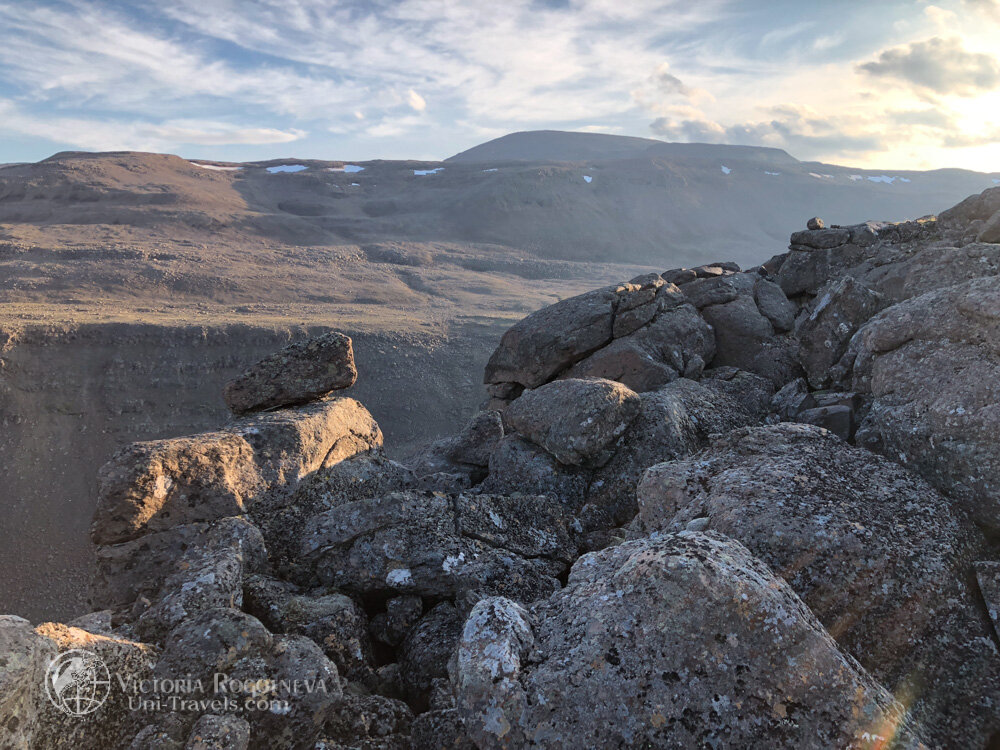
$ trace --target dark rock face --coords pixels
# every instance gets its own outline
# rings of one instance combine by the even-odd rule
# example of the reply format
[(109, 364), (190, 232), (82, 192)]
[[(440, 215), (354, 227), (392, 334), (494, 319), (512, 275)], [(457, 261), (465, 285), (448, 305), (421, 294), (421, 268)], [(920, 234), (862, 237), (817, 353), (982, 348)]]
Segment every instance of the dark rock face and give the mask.
[(861, 429), (874, 437), (885, 453), (913, 469), (960, 504), (979, 522), (993, 528), (1000, 528), (1000, 446), (995, 438), (998, 433), (997, 405), (1000, 401), (1000, 293), (992, 279), (978, 279), (932, 292), (891, 307), (870, 321), (856, 336), (847, 357), (856, 390), (869, 396), (872, 403)]
[(557, 381), (527, 392), (512, 403), (505, 413), (505, 418), (512, 431), (543, 448), (563, 464), (601, 466), (612, 457), (614, 444), (628, 428), (639, 413), (640, 399), (638, 395), (623, 385), (609, 380), (593, 379), (581, 380), (571, 379)]
[(861, 326), (877, 313), (882, 306), (881, 296), (863, 286), (850, 277), (846, 277), (820, 290), (817, 300), (807, 316), (802, 318), (796, 328), (796, 337), (799, 342), (798, 357), (813, 388), (825, 388), (831, 384), (831, 371), (845, 353), (851, 338)]
[(1000, 663), (968, 584), (971, 566), (984, 541), (972, 524), (928, 484), (896, 465), (864, 450), (850, 447), (812, 426), (784, 424), (733, 431), (693, 457), (649, 468), (639, 488), (640, 513), (634, 533), (642, 536), (654, 531), (684, 529), (693, 519), (704, 518), (706, 527), (739, 540), (788, 583), (847, 651), (896, 695), (913, 694), (911, 710), (935, 740), (982, 747), (1000, 723), (987, 707), (1000, 698)]
[(357, 377), (351, 338), (341, 333), (330, 332), (303, 342), (296, 342), (256, 363), (240, 376), (227, 384), (224, 390), (225, 401), (234, 414), (241, 415), (273, 408), (304, 404), (353, 385)]
[(788, 586), (736, 542), (720, 536), (685, 532), (629, 543), (586, 556), (573, 567), (567, 588), (529, 610), (501, 597), (477, 603), (465, 625), (456, 661), (455, 681), (459, 712), (471, 737), (479, 748), (667, 746), (700, 747), (718, 743), (742, 747), (845, 747), (884, 722), (896, 728), (899, 746), (918, 746), (893, 698), (837, 646)]
[(568, 535), (568, 518), (560, 505), (545, 496), (533, 496), (447, 495), (409, 492), (347, 503), (315, 516), (306, 526), (301, 543), (301, 555), (310, 564), (320, 582), (363, 596), (386, 598), (402, 594), (450, 597), (467, 590), (500, 593), (529, 601), (559, 588), (555, 576), (564, 569), (574, 550)]

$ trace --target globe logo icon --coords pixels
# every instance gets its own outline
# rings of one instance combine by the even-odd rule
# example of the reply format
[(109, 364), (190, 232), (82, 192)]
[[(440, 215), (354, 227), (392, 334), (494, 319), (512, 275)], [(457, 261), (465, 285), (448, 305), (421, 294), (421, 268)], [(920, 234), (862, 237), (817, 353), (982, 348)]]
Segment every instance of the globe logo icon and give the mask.
[(81, 717), (96, 711), (106, 700), (110, 692), (111, 682), (108, 670), (102, 659), (95, 653), (82, 649), (72, 649), (61, 654), (51, 662), (46, 673), (45, 687), (48, 698), (58, 709), (71, 716)]

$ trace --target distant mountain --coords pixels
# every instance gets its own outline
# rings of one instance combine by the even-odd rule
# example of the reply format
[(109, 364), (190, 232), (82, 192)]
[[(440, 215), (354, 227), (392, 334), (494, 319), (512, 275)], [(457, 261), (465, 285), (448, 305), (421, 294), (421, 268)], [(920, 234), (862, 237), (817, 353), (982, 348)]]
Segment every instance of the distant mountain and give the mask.
[(774, 148), (718, 144), (688, 143), (673, 143), (653, 139), (595, 133), (543, 130), (512, 133), (479, 145), (446, 159), (448, 163), (519, 162), (577, 162), (664, 157), (679, 159), (724, 159), (732, 161), (750, 161), (775, 165), (799, 164), (796, 159), (783, 150)]

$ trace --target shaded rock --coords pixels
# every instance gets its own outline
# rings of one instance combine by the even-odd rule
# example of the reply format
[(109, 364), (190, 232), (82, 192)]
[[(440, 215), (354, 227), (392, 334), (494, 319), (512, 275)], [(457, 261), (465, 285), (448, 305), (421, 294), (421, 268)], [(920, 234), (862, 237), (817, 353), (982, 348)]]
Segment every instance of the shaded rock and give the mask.
[(802, 318), (796, 328), (795, 335), (799, 342), (798, 357), (812, 386), (816, 388), (824, 388), (830, 384), (832, 369), (845, 353), (851, 338), (857, 330), (881, 308), (882, 302), (880, 295), (863, 286), (851, 277), (845, 277), (821, 291), (809, 315)]
[(254, 575), (247, 583), (248, 599), (246, 609), (263, 622), (270, 632), (301, 635), (316, 643), (337, 667), (338, 673), (349, 679), (360, 680), (370, 679), (371, 674), (372, 653), (368, 633), (368, 620), (363, 610), (350, 598), (340, 593), (311, 592), (307, 594), (297, 593), (295, 587), (282, 581)]
[(740, 295), (730, 276), (718, 276), (718, 277), (702, 278), (685, 285), (683, 293), (690, 303), (699, 309), (732, 301)]
[(796, 376), (797, 364), (794, 359), (790, 342), (775, 337), (774, 328), (768, 319), (761, 314), (751, 296), (740, 296), (733, 301), (704, 308), (701, 312), (703, 317), (713, 328), (715, 333), (716, 353), (710, 364), (714, 366), (731, 366), (766, 377), (779, 388)]
[(671, 283), (678, 286), (689, 283), (698, 278), (697, 272), (693, 269), (688, 269), (682, 268), (680, 269), (673, 269), (666, 271), (661, 274), (661, 278), (667, 283)]
[(284, 575), (292, 577), (297, 566), (298, 541), (307, 520), (318, 513), (344, 503), (413, 488), (417, 481), (410, 469), (388, 458), (379, 450), (373, 450), (323, 468), (303, 479), (293, 492), (266, 504), (256, 505), (252, 510), (252, 517), (264, 536), (271, 559), (276, 569)]
[(668, 746), (789, 747), (847, 747), (862, 734), (884, 726), (897, 727), (896, 740), (903, 746), (917, 746), (898, 703), (838, 647), (789, 587), (735, 541), (718, 536), (682, 532), (657, 539), (631, 542), (583, 557), (574, 565), (567, 587), (529, 611), (501, 597), (478, 602), (464, 626), (454, 676), (459, 713), (471, 738), (479, 748)]
[[(210, 687), (221, 682), (222, 690), (234, 700), (224, 713), (245, 718), (250, 724), (252, 748), (296, 748), (308, 746), (319, 737), (325, 724), (342, 700), (342, 689), (337, 670), (315, 643), (305, 637), (292, 635), (272, 636), (257, 619), (235, 610), (209, 610), (187, 620), (170, 634), (161, 657), (154, 669), (154, 677), (162, 679), (181, 679), (200, 680)], [(258, 698), (268, 700), (272, 710), (254, 710)], [(193, 724), (195, 718), (182, 714), (185, 720)], [(247, 707), (248, 697), (255, 702)]]
[(977, 235), (977, 241), (984, 243), (1000, 243), (1000, 209), (998, 209), (985, 223)]
[(76, 688), (72, 681), (75, 670), (82, 669), (86, 695), (87, 673), (90, 668), (98, 680), (111, 680), (106, 688), (95, 683), (93, 698), (104, 703), (82, 716), (66, 713), (44, 696), (38, 702), (38, 725), (29, 746), (43, 748), (76, 748), (80, 750), (105, 750), (110, 747), (125, 746), (135, 731), (129, 689), (121, 689), (119, 680), (130, 686), (150, 678), (157, 653), (154, 647), (117, 636), (105, 636), (55, 623), (42, 623), (34, 631), (54, 644), (62, 659), (59, 674), (63, 677), (55, 683), (50, 678), (47, 692), (60, 694), (75, 708)]
[(1000, 637), (1000, 562), (990, 561), (978, 561), (973, 565), (979, 590), (987, 607), (987, 611), (996, 634)]
[(442, 439), (433, 443), (410, 463), (413, 473), (420, 479), (437, 475), (465, 475), (464, 485), (468, 487), (481, 481), (489, 462), (489, 457), (504, 435), (503, 423), (499, 412), (494, 410), (484, 410), (475, 415), (456, 436)]
[(520, 496), (460, 495), (453, 497), (438, 494), (407, 492), (342, 505), (311, 518), (301, 542), (301, 555), (321, 582), (363, 596), (389, 597), (401, 594), (449, 597), (466, 590), (493, 592), (502, 590), (518, 598), (535, 599), (559, 587), (554, 577), (564, 568), (573, 551), (568, 535), (566, 515), (561, 506), (546, 496)]
[(357, 378), (352, 342), (348, 336), (334, 331), (300, 342), (296, 342), (261, 360), (225, 386), (224, 397), (227, 405), (237, 415), (278, 407), (300, 405), (353, 385)]
[[(98, 547), (96, 571), (91, 588), (92, 604), (118, 611), (142, 598), (148, 606), (159, 598), (180, 595), (188, 576), (212, 564), (213, 559), (235, 573), (230, 564), (222, 561), (240, 562), (241, 573), (253, 572), (266, 564), (266, 556), (258, 529), (242, 518), (225, 518), (209, 523), (182, 524), (161, 532), (153, 533), (128, 542)], [(220, 587), (216, 591), (221, 599), (227, 596)], [(166, 579), (172, 579), (171, 585), (165, 586)]]
[(786, 332), (792, 330), (794, 326), (797, 309), (796, 305), (788, 300), (780, 286), (775, 283), (764, 278), (756, 279), (754, 287), (754, 299), (760, 312), (772, 325), (776, 332)]
[(782, 421), (796, 421), (795, 418), (800, 412), (811, 409), (817, 405), (815, 399), (811, 393), (804, 378), (798, 378), (780, 389), (773, 397), (771, 403), (771, 408)]
[(816, 249), (827, 249), (847, 244), (851, 241), (851, 230), (845, 227), (824, 229), (820, 228), (810, 228), (806, 230), (793, 233), (790, 240), (790, 245)]
[(57, 654), (57, 648), (53, 641), (35, 632), (30, 622), (22, 618), (10, 615), (0, 615), (0, 718), (0, 746), (14, 748), (29, 748), (38, 728), (39, 710), (48, 702), (45, 694), (46, 672), (51, 661)]
[[(609, 528), (628, 523), (636, 513), (635, 488), (646, 468), (661, 461), (684, 456), (702, 447), (710, 435), (758, 422), (766, 415), (773, 390), (767, 381), (749, 373), (738, 372), (728, 380), (707, 378), (699, 383), (685, 379), (678, 380), (656, 391), (642, 394), (640, 412), (612, 459), (592, 476), (586, 495), (587, 501), (601, 510), (600, 525)], [(597, 525), (597, 520), (587, 525), (589, 531)]]
[(834, 405), (832, 406), (824, 406), (803, 410), (797, 414), (794, 421), (802, 423), (815, 425), (826, 429), (844, 441), (848, 441), (852, 439), (855, 430), (854, 411), (849, 405)]
[(424, 750), (476, 750), (476, 746), (467, 736), (464, 724), (458, 711), (453, 709), (434, 710), (421, 714), (415, 718), (411, 729), (412, 747)]
[(414, 715), (407, 705), (401, 701), (379, 695), (351, 695), (345, 693), (343, 705), (323, 729), (326, 742), (337, 742), (353, 748), (365, 740), (390, 737), (397, 735), (409, 735)]
[(100, 471), (98, 501), (92, 528), (92, 539), (99, 544), (122, 542), (152, 531), (161, 531), (176, 525), (239, 515), (256, 503), (265, 503), (294, 487), (299, 480), (316, 470), (381, 445), (383, 435), (367, 410), (354, 399), (333, 399), (293, 410), (273, 412), (237, 421), (220, 431), (188, 437), (136, 443), (118, 452)]
[(526, 494), (535, 495), (550, 495), (557, 498), (569, 508), (577, 508), (585, 496), (591, 471), (583, 468), (563, 465), (542, 448), (516, 435), (507, 435), (499, 444), (491, 457), (488, 476), (478, 488), (482, 493), (500, 495)]
[(247, 750), (250, 738), (250, 727), (247, 721), (239, 717), (205, 714), (198, 719), (185, 746), (185, 750)]
[(510, 429), (545, 449), (563, 464), (601, 466), (611, 457), (613, 444), (625, 431), (638, 414), (640, 401), (638, 395), (619, 383), (608, 380), (590, 379), (567, 379), (553, 382), (525, 393), (508, 407), (504, 417)]
[(907, 465), (960, 504), (981, 524), (1000, 529), (1000, 444), (996, 439), (1000, 426), (1000, 293), (993, 279), (986, 278), (931, 292), (896, 305), (875, 316), (855, 337), (845, 360), (851, 360), (855, 390), (871, 396), (870, 408), (861, 429), (875, 435), (885, 454)]
[(420, 619), (423, 613), (423, 602), (419, 596), (410, 595), (390, 598), (386, 603), (385, 611), (374, 616), (371, 621), (370, 630), (373, 638), (382, 643), (394, 647), (400, 644), (408, 632)]
[(814, 426), (785, 424), (732, 431), (695, 456), (649, 468), (639, 487), (640, 514), (634, 534), (682, 529), (694, 519), (706, 519), (707, 528), (737, 539), (773, 570), (784, 577), (836, 640), (876, 678), (896, 695), (907, 695), (911, 712), (938, 744), (982, 747), (1000, 726), (1000, 718), (988, 707), (1000, 700), (1000, 659), (981, 618), (968, 583), (970, 568), (984, 541), (973, 525), (923, 480), (875, 454), (848, 445)]
[(464, 618), (452, 604), (443, 601), (426, 614), (407, 635), (400, 650), (400, 665), (403, 682), (411, 700), (419, 704), (426, 704), (427, 695), (435, 678), (444, 678), (448, 676), (448, 662), (457, 646), (462, 629)]
[(499, 345), (486, 366), (484, 383), (518, 383), (528, 388), (534, 388), (547, 382), (558, 373), (611, 341), (615, 306), (618, 300), (617, 287), (607, 287), (564, 300), (536, 312), (519, 322), (504, 334)]
[(652, 390), (674, 380), (679, 376), (693, 373), (695, 377), (715, 353), (715, 338), (711, 328), (690, 304), (681, 304), (662, 312), (649, 324), (632, 335), (617, 339), (567, 370), (562, 377), (575, 378), (603, 378), (619, 382), (638, 392)]
[(133, 739), (129, 746), (129, 750), (184, 750), (184, 742), (174, 739), (171, 734), (156, 724), (150, 724), (143, 728)]
[(136, 624), (137, 631), (144, 640), (158, 641), (183, 620), (205, 610), (223, 607), (242, 607), (244, 576), (246, 572), (261, 570), (267, 566), (267, 555), (260, 532), (256, 528), (236, 519), (224, 519), (207, 533), (202, 544), (192, 545), (164, 571), (168, 573), (149, 607), (139, 614)]

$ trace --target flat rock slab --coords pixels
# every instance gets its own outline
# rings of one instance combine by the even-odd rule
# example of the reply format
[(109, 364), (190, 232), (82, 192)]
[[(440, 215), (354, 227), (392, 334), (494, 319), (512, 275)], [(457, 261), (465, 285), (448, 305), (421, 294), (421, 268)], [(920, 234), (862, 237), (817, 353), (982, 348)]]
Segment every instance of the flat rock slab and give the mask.
[(332, 332), (301, 342), (296, 342), (259, 361), (238, 377), (225, 385), (224, 399), (234, 414), (241, 415), (277, 407), (303, 404), (353, 385), (357, 377), (351, 338), (341, 333)]

